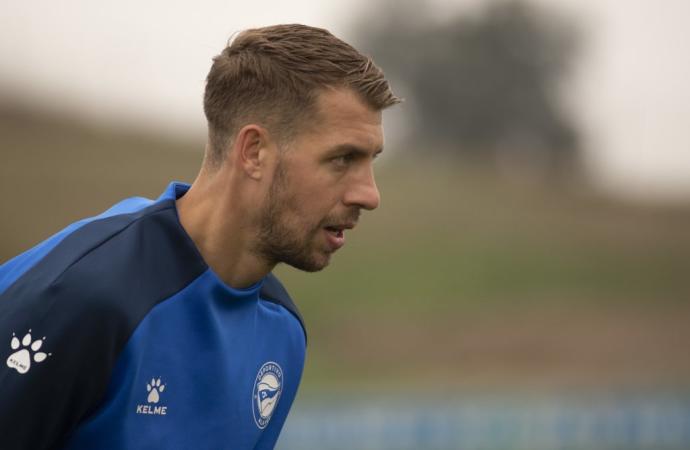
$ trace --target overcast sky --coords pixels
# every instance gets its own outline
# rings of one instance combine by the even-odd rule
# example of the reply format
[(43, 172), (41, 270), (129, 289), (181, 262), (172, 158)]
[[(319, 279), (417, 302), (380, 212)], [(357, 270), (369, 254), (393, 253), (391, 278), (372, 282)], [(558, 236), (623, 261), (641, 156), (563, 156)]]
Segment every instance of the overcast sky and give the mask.
[[(3, 0), (0, 22), (0, 82), (14, 91), (28, 90), (41, 103), (76, 111), (95, 120), (156, 127), (169, 132), (201, 132), (205, 126), (201, 105), (204, 80), (212, 59), (236, 30), (269, 24), (296, 22), (325, 27), (344, 39), (351, 39), (351, 26), (356, 16), (367, 12), (364, 0), (310, 2), (306, 0), (246, 2), (212, 0), (195, 2), (166, 0), (102, 2), (87, 0), (11, 2)], [(646, 0), (537, 0), (550, 8), (559, 7), (586, 26), (587, 40), (581, 66), (570, 92), (574, 110), (584, 129), (592, 169), (600, 183), (615, 192), (633, 195), (690, 198), (690, 59), (686, 46), (689, 38), (690, 2), (679, 0), (653, 2)], [(468, 11), (478, 0), (432, 0), (440, 17), (452, 10)]]

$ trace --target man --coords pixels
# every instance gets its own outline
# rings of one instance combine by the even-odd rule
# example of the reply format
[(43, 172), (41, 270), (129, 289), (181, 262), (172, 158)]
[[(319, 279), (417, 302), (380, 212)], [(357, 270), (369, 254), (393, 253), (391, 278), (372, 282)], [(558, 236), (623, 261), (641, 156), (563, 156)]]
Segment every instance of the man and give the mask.
[(192, 186), (174, 182), (156, 201), (132, 197), (96, 217), (82, 220), (0, 267), (0, 341), (5, 361), (0, 369), (0, 449), (244, 449), (273, 448), (296, 393), (303, 368), (306, 340), (300, 314), (271, 270), (280, 261), (309, 272), (325, 268), (334, 252), (345, 244), (345, 232), (356, 225), (361, 209), (374, 210), (380, 202), (371, 164), (382, 148), (381, 110), (398, 102), (379, 69), (369, 59), (325, 30), (299, 25), (282, 25), (244, 31), (216, 58), (208, 76), (204, 100), (209, 138), (202, 167)]

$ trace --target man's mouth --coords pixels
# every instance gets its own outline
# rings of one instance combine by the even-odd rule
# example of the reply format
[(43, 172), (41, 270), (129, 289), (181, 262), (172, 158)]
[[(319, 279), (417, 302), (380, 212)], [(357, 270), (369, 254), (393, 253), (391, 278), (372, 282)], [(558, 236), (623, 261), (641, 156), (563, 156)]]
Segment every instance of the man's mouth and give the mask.
[(333, 251), (334, 251), (342, 247), (345, 243), (344, 230), (354, 228), (355, 223), (346, 223), (342, 224), (331, 225), (324, 227), (325, 232), (326, 230), (327, 239)]
[(327, 226), (329, 227), (325, 227), (326, 231), (338, 238), (344, 237), (344, 233), (343, 228), (336, 227), (332, 226)]
[(353, 221), (354, 222), (346, 222), (338, 224), (332, 224), (324, 227), (327, 231), (333, 234), (339, 236), (343, 236), (344, 230), (349, 229), (353, 229), (357, 223)]

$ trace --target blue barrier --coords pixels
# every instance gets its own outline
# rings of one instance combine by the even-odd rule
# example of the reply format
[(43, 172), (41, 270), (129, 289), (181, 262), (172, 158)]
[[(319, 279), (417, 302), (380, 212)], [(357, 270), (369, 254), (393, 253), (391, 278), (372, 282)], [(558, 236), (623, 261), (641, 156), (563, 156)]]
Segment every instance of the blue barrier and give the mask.
[(610, 449), (643, 450), (690, 450), (690, 396), (607, 397), (578, 395), (546, 397), (512, 396), (508, 398), (469, 396), (440, 401), (414, 398), (407, 401), (393, 398), (355, 399), (335, 396), (327, 398), (301, 400), (297, 402), (287, 422), (277, 448), (281, 450), (357, 450), (361, 449), (430, 450), (452, 449), (479, 450), (605, 450)]

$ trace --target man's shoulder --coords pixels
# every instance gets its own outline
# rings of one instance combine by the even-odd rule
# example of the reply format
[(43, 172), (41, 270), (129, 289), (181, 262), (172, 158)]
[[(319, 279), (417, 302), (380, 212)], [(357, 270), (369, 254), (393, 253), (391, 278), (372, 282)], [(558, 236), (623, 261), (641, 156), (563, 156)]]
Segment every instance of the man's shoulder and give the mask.
[(292, 314), (299, 323), (304, 333), (305, 341), (307, 337), (305, 324), (303, 318), (296, 305), (281, 282), (273, 273), (269, 273), (264, 282), (261, 288), (259, 296), (266, 301), (277, 304), (283, 307)]
[(13, 258), (0, 265), (0, 293), (1, 293), (47, 256), (66, 238), (78, 231), (83, 227), (89, 224), (111, 218), (111, 217), (125, 215), (139, 211), (151, 205), (154, 201), (140, 197), (133, 197), (120, 201), (102, 213), (96, 216), (84, 218), (73, 223), (36, 245), (32, 248)]
[(128, 211), (89, 221), (65, 236), (37, 262), (10, 285), (5, 292), (0, 293), (7, 301), (0, 302), (15, 312), (28, 309), (56, 313), (97, 318), (121, 319), (130, 326), (136, 324), (155, 304), (176, 293), (207, 269), (187, 236), (181, 231), (172, 199), (149, 204), (134, 211)]
[[(185, 244), (167, 242), (175, 238), (175, 215), (172, 202), (136, 201), (112, 207), (109, 213), (74, 224), (43, 243), (0, 268), (0, 280), (6, 283), (0, 291), (0, 338), (9, 345), (9, 360), (0, 369), (4, 389), (0, 396), (0, 409), (0, 422), (20, 424), (3, 435), (2, 442), (9, 441), (12, 448), (46, 448), (61, 439), (100, 404), (120, 355), (135, 328), (157, 302), (164, 300), (165, 290), (174, 291), (184, 280), (170, 281), (184, 271), (178, 266), (193, 267), (186, 272), (188, 277), (201, 268), (192, 261), (178, 262), (189, 257)], [(29, 435), (26, 430), (40, 430)]]

